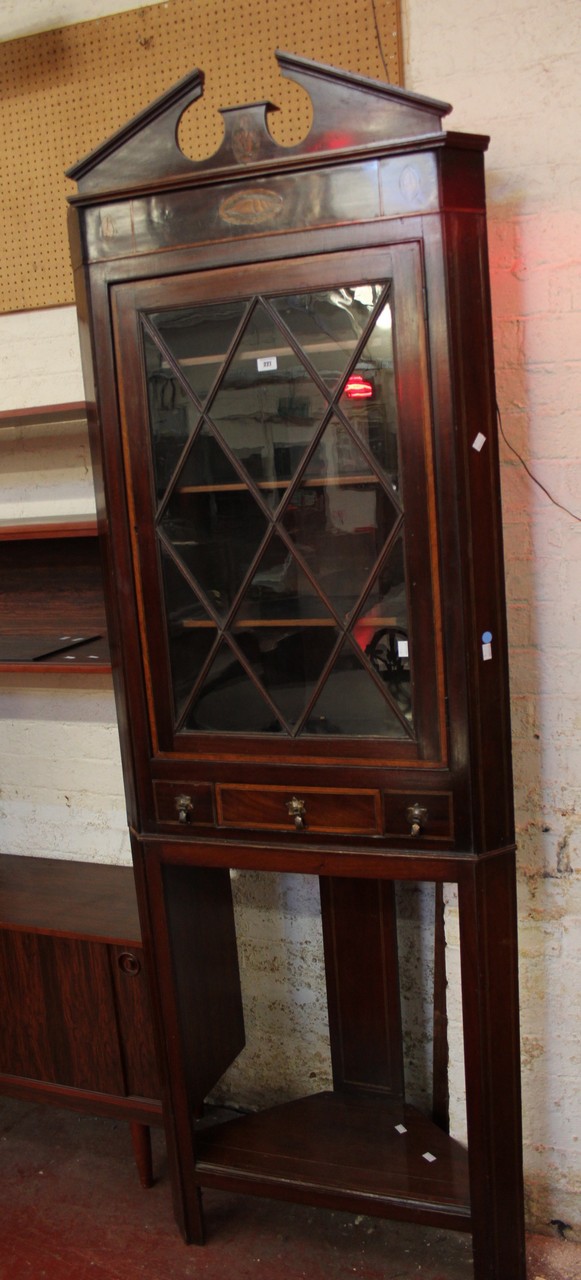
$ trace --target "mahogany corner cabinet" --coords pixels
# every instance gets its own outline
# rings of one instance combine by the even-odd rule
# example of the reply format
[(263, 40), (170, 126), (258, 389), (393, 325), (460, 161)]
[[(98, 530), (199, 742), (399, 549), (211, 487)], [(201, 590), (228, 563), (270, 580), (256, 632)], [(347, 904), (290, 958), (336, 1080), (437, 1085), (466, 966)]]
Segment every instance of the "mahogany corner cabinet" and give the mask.
[[(442, 130), (447, 104), (281, 52), (279, 68), (311, 95), (314, 123), (303, 142), (283, 148), (270, 136), (267, 102), (223, 110), (224, 139), (213, 157), (193, 162), (177, 145), (178, 120), (202, 92), (203, 76), (194, 70), (69, 172), (79, 189), (71, 201), (70, 229), (105, 568), (106, 597), (136, 879), (165, 1079), (165, 1108), (176, 1216), (187, 1241), (204, 1240), (202, 1190), (209, 1187), (472, 1231), (475, 1280), (523, 1280), (525, 1275), (520, 1110), (514, 843), (502, 544), (486, 238), (483, 156), (487, 138)], [(334, 1088), (214, 1126), (197, 1121), (204, 1101), (244, 1045), (244, 1029), (230, 869), (309, 874), (319, 879)], [(397, 880), (458, 885), (468, 1150), (449, 1136), (443, 1115), (425, 1117), (405, 1102), (394, 890)]]

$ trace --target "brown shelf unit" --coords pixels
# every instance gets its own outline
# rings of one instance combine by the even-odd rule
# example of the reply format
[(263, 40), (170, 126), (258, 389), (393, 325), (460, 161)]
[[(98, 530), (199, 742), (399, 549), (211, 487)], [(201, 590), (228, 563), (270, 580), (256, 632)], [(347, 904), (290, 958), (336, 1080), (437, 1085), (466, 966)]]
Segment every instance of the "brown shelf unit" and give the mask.
[[(95, 517), (80, 515), (66, 518), (43, 516), (20, 520), (0, 520), (0, 567), (2, 586), (2, 607), (0, 611), (0, 672), (35, 673), (42, 669), (53, 673), (109, 671), (111, 666), (107, 638), (101, 566)], [(86, 421), (86, 406), (83, 401), (67, 404), (0, 412), (0, 429), (33, 426), (52, 426)]]

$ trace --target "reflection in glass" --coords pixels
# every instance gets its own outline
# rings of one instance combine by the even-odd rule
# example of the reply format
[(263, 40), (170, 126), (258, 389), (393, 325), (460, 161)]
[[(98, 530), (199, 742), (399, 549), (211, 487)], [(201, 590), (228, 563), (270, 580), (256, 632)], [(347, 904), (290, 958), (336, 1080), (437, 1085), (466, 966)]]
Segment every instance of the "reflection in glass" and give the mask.
[(222, 641), (201, 688), (187, 715), (184, 726), (186, 730), (200, 730), (208, 732), (281, 732), (281, 725), (226, 642)]
[(189, 584), (167, 551), (161, 545), (160, 549), (163, 584), (165, 599), (170, 662), (176, 714), (179, 715), (193, 687), (202, 666), (207, 658), (217, 635), (217, 628), (206, 613)]
[(265, 516), (209, 430), (205, 423), (193, 443), (159, 523), (164, 533), (217, 613), (222, 616), (228, 611), (264, 535), (267, 524)]
[(279, 481), (288, 481), (296, 471), (302, 456), (326, 410), (326, 402), (302, 363), (282, 335), (261, 303), (254, 310), (219, 389), (207, 412), (232, 450), (254, 480), (265, 485)]
[(331, 419), (282, 517), (285, 528), (296, 544), (313, 575), (341, 617), (347, 618), (356, 605), (397, 517), (392, 501), (345, 426), (336, 419)]
[(307, 625), (303, 622), (299, 627), (293, 624), (247, 628), (237, 627), (235, 633), (237, 642), (252, 670), (288, 723), (293, 727), (303, 714), (339, 636), (337, 629), (332, 624), (323, 626), (316, 624)]
[(329, 388), (333, 389), (344, 372), (361, 338), (384, 286), (375, 284), (356, 287), (338, 287), (322, 292), (291, 295), (272, 299), (271, 303), (307, 356), (321, 378)]
[(397, 492), (400, 488), (397, 431), (397, 410), (395, 390), (391, 305), (387, 301), (378, 314), (368, 340), (357, 361), (355, 368), (347, 379), (340, 401), (341, 408), (366, 444), (375, 459), (389, 478), (393, 490)]
[(177, 466), (185, 445), (192, 434), (199, 419), (198, 410), (167, 363), (148, 333), (144, 330), (144, 341), (154, 474), (157, 498), (161, 500)]
[(368, 672), (359, 661), (350, 643), (345, 641), (329, 675), (302, 731), (306, 735), (316, 734), (345, 735), (356, 737), (378, 736), (401, 739), (407, 736), (404, 728)]
[(245, 302), (229, 302), (150, 314), (148, 318), (163, 340), (186, 378), (199, 401), (203, 403), (215, 381), (247, 306)]
[(407, 599), (404, 564), (403, 539), (398, 537), (388, 558), (377, 575), (363, 607), (353, 627), (353, 636), (359, 646), (365, 653), (394, 701), (398, 704), (408, 723), (412, 722), (410, 652)]
[(269, 542), (262, 556), (235, 618), (234, 625), (238, 627), (255, 621), (259, 625), (276, 620), (285, 623), (304, 619), (310, 622), (317, 619), (325, 623), (332, 620), (332, 616), (318, 594), (315, 588), (279, 535), (275, 534)]

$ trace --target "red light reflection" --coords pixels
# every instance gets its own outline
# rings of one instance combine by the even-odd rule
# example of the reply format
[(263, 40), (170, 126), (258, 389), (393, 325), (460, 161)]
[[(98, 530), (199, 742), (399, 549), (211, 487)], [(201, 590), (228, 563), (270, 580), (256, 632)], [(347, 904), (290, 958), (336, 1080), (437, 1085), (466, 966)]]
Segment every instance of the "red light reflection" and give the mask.
[(362, 375), (357, 374), (353, 374), (349, 377), (344, 390), (344, 394), (350, 399), (368, 399), (374, 397), (374, 388), (373, 383), (365, 379)]

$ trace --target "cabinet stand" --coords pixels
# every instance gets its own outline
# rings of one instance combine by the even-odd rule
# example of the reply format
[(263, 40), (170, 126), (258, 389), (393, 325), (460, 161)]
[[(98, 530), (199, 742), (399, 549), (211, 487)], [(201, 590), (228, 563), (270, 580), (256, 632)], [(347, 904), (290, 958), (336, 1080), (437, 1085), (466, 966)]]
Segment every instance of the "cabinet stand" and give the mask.
[[(227, 910), (228, 882), (223, 879), (223, 927), (202, 940), (195, 960), (204, 973), (216, 973), (216, 953), (222, 954), (215, 993), (174, 981), (175, 1002), (163, 1001), (164, 1042), (183, 1046), (171, 1065), (174, 1107), (170, 1120), (176, 1214), (186, 1241), (204, 1243), (201, 1191), (209, 1187), (473, 1232), (475, 1280), (521, 1280), (525, 1276), (519, 1078), (517, 1069), (518, 1023), (513, 853), (501, 853), (482, 859), (435, 859), (417, 868), (408, 860), (386, 856), (381, 878), (354, 878), (347, 873), (323, 872), (321, 850), (292, 850), (287, 857), (279, 850), (279, 871), (307, 871), (319, 863), (334, 1087), (328, 1091), (199, 1130), (193, 1118), (212, 1084), (210, 1074), (197, 1089), (184, 1047), (206, 1037), (209, 1023), (216, 1051), (215, 1084), (224, 1068), (226, 1038), (231, 1034), (234, 1010), (242, 1017), (236, 952), (232, 945), (232, 921)], [(458, 883), (468, 1142), (468, 1152), (439, 1125), (405, 1103), (393, 884), (397, 879)], [(185, 900), (196, 901), (199, 918), (207, 916), (216, 894), (205, 866), (197, 864), (195, 846), (136, 841), (135, 856), (150, 880), (147, 899), (155, 905), (153, 924), (155, 967), (165, 988), (167, 968), (184, 975), (192, 966), (191, 939), (176, 929), (176, 915), (193, 920)], [(230, 849), (232, 865), (249, 870), (258, 865), (246, 849)], [(361, 949), (353, 947), (353, 937), (361, 939)], [(203, 862), (208, 849), (196, 853)]]

